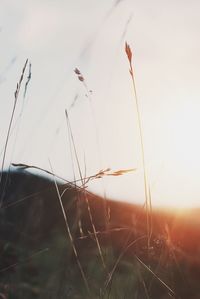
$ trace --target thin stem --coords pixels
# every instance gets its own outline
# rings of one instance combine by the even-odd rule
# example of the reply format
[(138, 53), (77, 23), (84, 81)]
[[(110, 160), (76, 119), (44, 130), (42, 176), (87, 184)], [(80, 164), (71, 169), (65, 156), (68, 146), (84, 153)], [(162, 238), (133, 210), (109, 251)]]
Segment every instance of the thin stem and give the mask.
[[(96, 231), (91, 210), (89, 203), (89, 202), (86, 190), (84, 188), (83, 191), (84, 198), (86, 202), (89, 216), (92, 227), (94, 233), (95, 239), (99, 253), (102, 263), (103, 266), (106, 270), (106, 265), (104, 259), (101, 247)], [(69, 117), (66, 109), (65, 112), (65, 113), (68, 125), (71, 135), (72, 142), (74, 150), (76, 160), (78, 167), (78, 169), (82, 184), (84, 187), (85, 182), (84, 178), (83, 178), (77, 153), (75, 143), (72, 132), (71, 126), (69, 121)]]
[(140, 142), (141, 150), (142, 161), (143, 173), (144, 186), (145, 198), (146, 215), (147, 229), (147, 237), (148, 235), (147, 241), (148, 251), (149, 253), (150, 244), (151, 232), (150, 213), (152, 208), (150, 192), (149, 193), (149, 188), (147, 170), (145, 158), (144, 141), (143, 137), (143, 133), (141, 117), (137, 92), (135, 81), (134, 73), (133, 71), (132, 56), (132, 52), (130, 47), (126, 42), (125, 49), (129, 62), (130, 69), (129, 72), (130, 72), (133, 89), (136, 107), (136, 111), (138, 123), (139, 131)]
[[(2, 163), (1, 167), (0, 180), (0, 186), (1, 184), (3, 175), (3, 171), (6, 158), (6, 155), (8, 144), (9, 139), (12, 125), (15, 112), (18, 99), (20, 90), (21, 89), (21, 85), (24, 77), (24, 72), (25, 74), (26, 67), (28, 63), (28, 59), (27, 59), (22, 70), (22, 71), (19, 82), (18, 81), (17, 86), (14, 95), (14, 103), (13, 107), (9, 124), (6, 138), (5, 145), (3, 153)], [(3, 194), (0, 201), (0, 207), (2, 206), (3, 200)], [(6, 183), (5, 184), (6, 186)]]
[[(69, 225), (69, 223), (68, 218), (63, 205), (61, 196), (58, 187), (55, 176), (54, 177), (54, 182), (56, 190), (60, 205), (62, 212), (66, 227), (67, 231), (72, 247), (74, 254), (76, 258), (77, 263), (81, 273), (83, 280), (85, 284), (86, 289), (89, 295), (91, 295), (90, 293), (90, 289), (86, 277), (79, 259), (78, 255), (74, 242), (71, 231)], [(50, 162), (51, 161), (49, 161), (52, 172), (53, 174), (52, 166)]]

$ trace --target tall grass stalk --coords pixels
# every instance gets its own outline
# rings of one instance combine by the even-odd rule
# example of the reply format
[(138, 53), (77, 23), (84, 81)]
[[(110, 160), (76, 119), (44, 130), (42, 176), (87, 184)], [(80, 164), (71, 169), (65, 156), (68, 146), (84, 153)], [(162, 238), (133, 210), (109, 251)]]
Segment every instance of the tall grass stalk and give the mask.
[(129, 67), (130, 67), (129, 71), (133, 88), (133, 92), (135, 100), (138, 125), (139, 131), (140, 143), (142, 159), (143, 175), (144, 184), (145, 200), (146, 213), (147, 231), (147, 244), (148, 250), (149, 252), (150, 245), (151, 233), (152, 229), (151, 224), (151, 214), (152, 206), (150, 193), (149, 188), (147, 170), (145, 158), (144, 142), (143, 137), (143, 132), (142, 125), (141, 116), (138, 98), (136, 86), (135, 81), (135, 77), (133, 69), (132, 56), (132, 51), (130, 47), (126, 41), (125, 46), (125, 50), (129, 63)]
[[(6, 137), (5, 146), (3, 151), (3, 155), (1, 168), (0, 179), (0, 185), (2, 181), (2, 179), (4, 166), (6, 158), (6, 154), (9, 140), (10, 135), (13, 121), (16, 108), (19, 95), (21, 87), (21, 85), (23, 81), (26, 68), (28, 63), (28, 59), (26, 59), (26, 61), (22, 70), (22, 72), (14, 94), (14, 102), (12, 111), (10, 120)], [(2, 206), (3, 202), (3, 195), (0, 200), (0, 207)], [(7, 179), (6, 177), (5, 186), (7, 183)]]

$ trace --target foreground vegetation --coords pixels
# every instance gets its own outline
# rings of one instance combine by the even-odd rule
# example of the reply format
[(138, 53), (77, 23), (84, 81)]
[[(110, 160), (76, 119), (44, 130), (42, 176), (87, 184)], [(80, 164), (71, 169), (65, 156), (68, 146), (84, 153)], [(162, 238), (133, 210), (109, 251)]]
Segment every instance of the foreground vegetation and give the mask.
[[(1, 197), (3, 204), (1, 209), (0, 246), (1, 259), (0, 264), (0, 298), (25, 298), (29, 299), (36, 298), (156, 298), (199, 298), (200, 289), (199, 284), (199, 247), (200, 233), (195, 212), (191, 215), (180, 215), (170, 212), (156, 211), (152, 212), (152, 230), (149, 249), (147, 245), (146, 218), (145, 208), (124, 203), (114, 202), (95, 196), (71, 184), (61, 184), (47, 178), (35, 175), (25, 170), (2, 174)], [(64, 211), (60, 208), (62, 203)], [(193, 218), (192, 223), (188, 220)]]
[[(28, 61), (25, 64), (14, 95), (14, 104), (8, 130), (3, 154), (0, 177), (0, 299), (32, 299), (36, 298), (43, 299), (51, 298), (92, 299), (102, 298), (117, 299), (127, 298), (142, 299), (164, 299), (168, 298), (187, 299), (199, 299), (200, 289), (199, 283), (200, 275), (200, 234), (198, 216), (199, 211), (176, 212), (152, 209), (150, 189), (145, 160), (142, 125), (135, 83), (131, 49), (127, 43), (125, 49), (128, 61), (137, 113), (144, 183), (145, 202), (143, 207), (109, 200), (91, 194), (86, 187), (89, 180), (101, 178), (105, 175), (120, 175), (130, 170), (121, 170), (109, 174), (110, 169), (103, 170), (89, 178), (84, 178), (81, 172), (67, 110), (65, 112), (68, 129), (80, 176), (79, 187), (74, 183), (58, 180), (53, 173), (47, 176), (34, 174), (34, 168), (21, 164), (15, 165), (15, 171), (3, 171), (16, 107)], [(86, 89), (87, 95), (91, 101), (91, 96), (82, 73), (76, 68), (75, 73)], [(31, 76), (31, 65), (29, 65), (29, 73), (24, 88), (24, 98)], [(96, 133), (98, 138), (98, 131), (96, 127)]]

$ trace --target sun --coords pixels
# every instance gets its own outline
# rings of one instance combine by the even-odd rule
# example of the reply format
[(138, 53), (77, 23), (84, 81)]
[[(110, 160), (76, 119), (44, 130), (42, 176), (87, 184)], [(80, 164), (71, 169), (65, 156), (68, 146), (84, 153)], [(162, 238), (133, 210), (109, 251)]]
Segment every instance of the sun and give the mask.
[[(163, 166), (158, 175), (157, 181), (155, 184), (154, 193), (158, 204), (168, 205), (181, 207), (192, 206), (200, 206), (200, 192), (199, 183), (200, 163), (200, 159), (199, 155), (200, 151), (200, 141), (199, 134), (200, 122), (199, 118), (200, 106), (199, 104), (188, 100), (178, 104), (174, 109), (172, 113), (168, 115), (168, 120), (165, 126), (165, 131), (160, 133), (162, 145), (162, 153), (156, 154), (162, 156), (163, 162)], [(156, 165), (156, 155), (151, 165)]]

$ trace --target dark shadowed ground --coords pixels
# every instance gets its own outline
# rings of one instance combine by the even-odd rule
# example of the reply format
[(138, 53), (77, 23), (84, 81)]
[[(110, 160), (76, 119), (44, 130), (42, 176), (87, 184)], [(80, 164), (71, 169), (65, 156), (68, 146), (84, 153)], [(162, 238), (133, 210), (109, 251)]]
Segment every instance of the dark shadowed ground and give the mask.
[(29, 172), (24, 170), (7, 173), (3, 172), (0, 193), (1, 198), (0, 221), (0, 299), (7, 299), (60, 298), (82, 299), (91, 298), (108, 298), (112, 299), (123, 298), (146, 299), (144, 298), (161, 299), (172, 298), (195, 299), (200, 298), (200, 240), (199, 211), (190, 211), (181, 214), (170, 211), (153, 210), (151, 217), (152, 234), (148, 245), (145, 207), (105, 200), (73, 185), (57, 183), (47, 178)]

